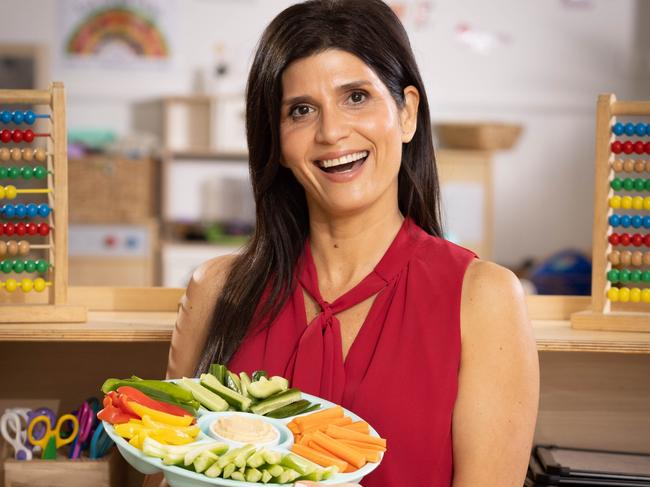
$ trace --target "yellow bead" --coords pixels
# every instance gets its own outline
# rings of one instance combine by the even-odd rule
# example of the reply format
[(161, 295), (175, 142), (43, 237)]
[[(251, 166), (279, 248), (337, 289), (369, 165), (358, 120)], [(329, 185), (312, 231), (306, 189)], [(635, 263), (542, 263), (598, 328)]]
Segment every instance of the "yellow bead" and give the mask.
[(12, 278), (5, 280), (5, 287), (8, 292), (14, 292), (17, 288), (17, 283), (15, 279), (10, 279)]
[(17, 194), (17, 190), (15, 186), (10, 185), (5, 187), (5, 194), (6, 198), (11, 200), (12, 199), (16, 198)]
[(35, 291), (40, 292), (44, 291), (46, 287), (46, 283), (44, 279), (42, 278), (36, 278), (33, 283), (33, 286)]
[(626, 287), (623, 287), (619, 289), (619, 301), (624, 303), (629, 301), (630, 299), (630, 289)]
[(633, 209), (638, 210), (644, 209), (643, 208), (643, 197), (639, 196), (635, 196), (633, 199), (632, 204)]
[(3, 186), (0, 186), (0, 200), (4, 199), (5, 197), (5, 190)]
[(640, 302), (641, 298), (641, 290), (638, 288), (632, 288), (630, 291), (630, 301), (634, 303), (636, 303)]
[(610, 207), (615, 209), (619, 209), (621, 206), (621, 197), (617, 195), (615, 196), (613, 196), (610, 200)]
[(617, 302), (619, 299), (619, 289), (614, 287), (613, 287), (608, 290), (607, 295), (608, 299), (613, 302)]
[(643, 201), (643, 209), (649, 211), (650, 211), (650, 197), (645, 197)]
[(33, 284), (32, 280), (27, 278), (23, 278), (21, 282), (21, 285), (22, 291), (26, 293), (31, 291), (33, 288)]
[(632, 197), (628, 196), (624, 196), (621, 200), (621, 207), (624, 209), (631, 209), (632, 207)]
[(650, 288), (646, 288), (641, 291), (641, 298), (642, 302), (646, 303), (650, 303)]

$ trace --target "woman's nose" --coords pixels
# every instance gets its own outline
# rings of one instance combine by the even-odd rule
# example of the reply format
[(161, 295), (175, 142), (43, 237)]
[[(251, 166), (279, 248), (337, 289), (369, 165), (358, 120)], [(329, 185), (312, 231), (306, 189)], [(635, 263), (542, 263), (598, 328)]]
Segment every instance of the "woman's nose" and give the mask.
[(335, 108), (323, 108), (321, 111), (318, 129), (316, 135), (316, 141), (321, 144), (328, 145), (333, 145), (345, 137), (349, 134), (349, 122), (341, 112)]

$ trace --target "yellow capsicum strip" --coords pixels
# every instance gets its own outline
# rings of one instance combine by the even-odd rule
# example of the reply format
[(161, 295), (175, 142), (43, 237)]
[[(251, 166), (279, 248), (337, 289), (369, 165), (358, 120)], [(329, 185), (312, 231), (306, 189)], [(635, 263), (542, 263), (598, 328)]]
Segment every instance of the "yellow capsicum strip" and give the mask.
[(178, 426), (185, 427), (190, 425), (195, 419), (191, 416), (177, 416), (152, 409), (132, 401), (127, 401), (128, 406), (137, 414), (141, 417), (148, 416), (153, 420), (164, 424), (168, 426)]
[(162, 428), (167, 429), (171, 428), (177, 431), (180, 431), (194, 437), (198, 436), (200, 429), (198, 425), (186, 426), (187, 427), (177, 426), (173, 426), (152, 420), (147, 414), (142, 417), (142, 424), (148, 428), (153, 429), (160, 429)]

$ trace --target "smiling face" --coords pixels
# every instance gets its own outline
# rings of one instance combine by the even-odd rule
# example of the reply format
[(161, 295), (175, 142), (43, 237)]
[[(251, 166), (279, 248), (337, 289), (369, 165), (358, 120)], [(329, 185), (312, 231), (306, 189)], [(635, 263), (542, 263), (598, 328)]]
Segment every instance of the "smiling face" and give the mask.
[(355, 55), (335, 48), (292, 62), (282, 74), (283, 96), (280, 118), (280, 133), (283, 165), (290, 169), (305, 190), (311, 218), (323, 218), (361, 213), (371, 208), (380, 211), (393, 212), (397, 210), (398, 174), (401, 162), (402, 144), (411, 140), (416, 127), (418, 92), (412, 85), (404, 90), (405, 104), (399, 108), (387, 88), (371, 68)]

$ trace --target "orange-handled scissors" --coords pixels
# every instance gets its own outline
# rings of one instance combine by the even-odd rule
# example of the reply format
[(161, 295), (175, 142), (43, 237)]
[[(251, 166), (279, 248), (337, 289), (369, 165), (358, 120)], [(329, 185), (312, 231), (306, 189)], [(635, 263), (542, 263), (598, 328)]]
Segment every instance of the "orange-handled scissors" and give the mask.
[[(37, 416), (29, 423), (27, 431), (27, 437), (30, 443), (36, 446), (40, 446), (42, 450), (42, 459), (56, 459), (56, 450), (61, 447), (72, 442), (78, 434), (79, 426), (77, 419), (73, 414), (65, 414), (60, 417), (57, 422), (55, 428), (53, 428), (49, 417), (45, 416)], [(40, 423), (44, 423), (45, 432), (42, 437), (36, 438), (33, 435), (33, 429)], [(72, 432), (69, 436), (62, 438), (60, 433), (62, 428), (66, 422), (70, 422), (72, 426)]]

